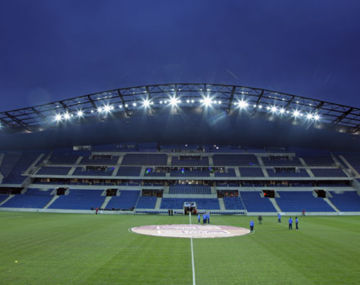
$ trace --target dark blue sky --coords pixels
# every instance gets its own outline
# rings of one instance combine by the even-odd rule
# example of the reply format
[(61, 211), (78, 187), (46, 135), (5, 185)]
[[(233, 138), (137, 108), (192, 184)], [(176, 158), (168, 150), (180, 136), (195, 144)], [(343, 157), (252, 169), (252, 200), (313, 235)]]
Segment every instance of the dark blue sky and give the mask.
[(15, 1), (0, 2), (0, 92), (1, 100), (0, 111), (47, 102), (114, 88), (155, 83), (180, 82), (194, 82), (227, 83), (266, 88), (352, 105), (360, 107), (359, 81), (360, 75), (360, 0), (334, 1), (327, 0), (317, 1), (239, 1), (199, 1), (63, 1)]

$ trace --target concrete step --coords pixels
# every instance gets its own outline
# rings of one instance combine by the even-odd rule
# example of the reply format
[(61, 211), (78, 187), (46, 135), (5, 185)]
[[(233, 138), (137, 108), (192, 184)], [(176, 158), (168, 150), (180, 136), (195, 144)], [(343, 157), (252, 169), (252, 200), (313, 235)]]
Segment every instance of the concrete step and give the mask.
[(1, 206), (11, 199), (11, 198), (15, 196), (16, 195), (9, 195), (9, 197), (5, 199), (5, 200), (0, 203), (0, 207)]
[(282, 212), (282, 211), (278, 205), (275, 198), (269, 198), (270, 201), (276, 210), (278, 212)]
[(155, 205), (155, 210), (160, 210), (161, 203), (162, 199), (161, 197), (158, 197)]
[(224, 203), (224, 202), (223, 198), (218, 198), (220, 209), (221, 210), (223, 211), (226, 210)]
[(52, 205), (55, 201), (56, 200), (60, 197), (56, 195), (45, 205), (46, 206), (42, 209), (48, 209), (48, 207)]
[(105, 209), (110, 201), (112, 197), (113, 196), (107, 196), (104, 201), (100, 208), (103, 209)]
[(328, 203), (329, 206), (337, 212), (340, 212), (338, 208), (332, 203), (330, 199), (326, 198), (324, 198), (324, 200), (327, 204)]

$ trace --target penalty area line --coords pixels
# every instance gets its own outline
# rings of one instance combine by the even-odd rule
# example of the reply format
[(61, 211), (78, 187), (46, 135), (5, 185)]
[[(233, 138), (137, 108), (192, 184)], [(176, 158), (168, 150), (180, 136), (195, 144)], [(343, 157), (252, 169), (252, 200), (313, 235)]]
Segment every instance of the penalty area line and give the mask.
[[(193, 285), (196, 285), (195, 272), (194, 254), (193, 245), (193, 239), (191, 235), (190, 239), (191, 249), (192, 268), (192, 275)], [(192, 225), (191, 218), (191, 214), (189, 211), (189, 224)]]

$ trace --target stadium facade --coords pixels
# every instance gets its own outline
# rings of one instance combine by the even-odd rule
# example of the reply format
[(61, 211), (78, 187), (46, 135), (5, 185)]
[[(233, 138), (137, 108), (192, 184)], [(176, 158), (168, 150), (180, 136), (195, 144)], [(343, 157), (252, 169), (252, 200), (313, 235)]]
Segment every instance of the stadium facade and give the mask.
[(167, 84), (118, 89), (1, 113), (0, 192), (0, 210), (8, 210), (91, 213), (97, 208), (102, 209), (104, 213), (167, 213), (169, 208), (181, 213), (185, 201), (196, 202), (198, 210), (224, 214), (275, 215), (279, 212), (287, 214), (331, 215), (360, 214), (360, 155), (358, 151), (359, 137), (360, 110), (356, 108), (258, 88), (213, 84)]

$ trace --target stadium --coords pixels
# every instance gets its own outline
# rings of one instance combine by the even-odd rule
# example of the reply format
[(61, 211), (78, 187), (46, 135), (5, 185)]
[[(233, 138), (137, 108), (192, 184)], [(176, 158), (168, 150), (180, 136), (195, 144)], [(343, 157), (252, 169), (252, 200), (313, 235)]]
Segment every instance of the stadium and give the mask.
[[(212, 83), (172, 83), (120, 88), (8, 111), (0, 112), (0, 216), (3, 230), (0, 238), (2, 251), (0, 276), (3, 284), (205, 284), (358, 284), (359, 274), (357, 266), (360, 216), (360, 108), (260, 88)], [(289, 217), (299, 218), (299, 230), (288, 230)], [(211, 215), (211, 223), (203, 224), (197, 215)], [(255, 230), (250, 233), (248, 223), (255, 220)], [(232, 229), (243, 231), (232, 235)]]

